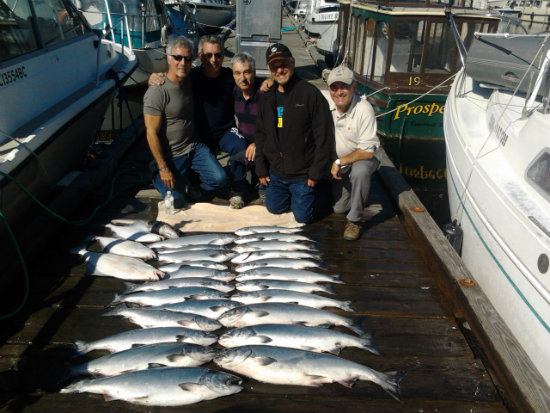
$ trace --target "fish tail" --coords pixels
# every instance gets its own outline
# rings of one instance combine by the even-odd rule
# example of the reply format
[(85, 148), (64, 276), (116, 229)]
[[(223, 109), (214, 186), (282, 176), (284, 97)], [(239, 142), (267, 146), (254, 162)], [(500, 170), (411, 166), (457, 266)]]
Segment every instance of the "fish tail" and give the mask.
[(369, 332), (367, 332), (362, 334), (360, 338), (361, 342), (365, 349), (374, 354), (377, 355), (381, 356), (382, 354), (378, 348), (373, 342), (373, 333)]
[(76, 353), (71, 357), (75, 358), (78, 357), (83, 354), (87, 353), (89, 350), (89, 345), (88, 343), (81, 340), (75, 340), (72, 342), (74, 347), (76, 348)]
[(351, 301), (344, 301), (340, 303), (339, 308), (343, 309), (345, 311), (351, 312), (355, 312), (355, 311), (351, 306)]
[(81, 244), (79, 245), (78, 245), (69, 249), (69, 253), (76, 255), (84, 256), (88, 251), (87, 250), (87, 244)]
[(402, 379), (406, 373), (405, 371), (393, 371), (389, 372), (376, 372), (377, 380), (376, 382), (389, 394), (398, 401), (402, 401), (401, 397), (399, 384)]
[(333, 280), (330, 282), (337, 284), (345, 284), (345, 282), (340, 279), (340, 275), (338, 274), (334, 274), (333, 276), (332, 274)]

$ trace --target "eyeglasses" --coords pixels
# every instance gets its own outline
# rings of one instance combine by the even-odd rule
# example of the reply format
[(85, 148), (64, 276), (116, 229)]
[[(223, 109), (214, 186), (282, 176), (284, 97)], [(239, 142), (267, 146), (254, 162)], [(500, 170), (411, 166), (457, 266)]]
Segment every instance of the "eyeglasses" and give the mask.
[(169, 56), (170, 56), (178, 62), (179, 62), (183, 59), (186, 62), (192, 62), (193, 58), (193, 57), (188, 55), (186, 56), (181, 55), (177, 54), (177, 55), (170, 54)]
[(334, 92), (338, 91), (340, 89), (349, 89), (351, 85), (346, 84), (342, 82), (335, 82), (329, 86), (330, 90)]
[(215, 53), (204, 53), (201, 55), (208, 59), (210, 59), (214, 56), (216, 59), (220, 59), (224, 56), (223, 53), (219, 52)]
[(280, 68), (287, 68), (289, 65), (289, 61), (285, 60), (280, 60), (282, 61), (277, 61), (269, 64), (268, 66), (271, 72), (272, 71), (273, 72)]

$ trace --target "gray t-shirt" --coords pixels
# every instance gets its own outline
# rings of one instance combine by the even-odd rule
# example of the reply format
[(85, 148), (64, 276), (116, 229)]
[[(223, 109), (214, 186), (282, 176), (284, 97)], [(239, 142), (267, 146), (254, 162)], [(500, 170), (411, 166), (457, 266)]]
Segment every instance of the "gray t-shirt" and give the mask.
[(166, 77), (164, 84), (156, 86), (150, 86), (146, 92), (143, 99), (143, 113), (163, 117), (162, 127), (160, 133), (160, 139), (167, 139), (170, 150), (173, 157), (184, 155), (192, 151), (195, 147), (197, 140), (195, 129), (193, 96), (191, 82), (187, 77), (181, 85), (173, 82)]

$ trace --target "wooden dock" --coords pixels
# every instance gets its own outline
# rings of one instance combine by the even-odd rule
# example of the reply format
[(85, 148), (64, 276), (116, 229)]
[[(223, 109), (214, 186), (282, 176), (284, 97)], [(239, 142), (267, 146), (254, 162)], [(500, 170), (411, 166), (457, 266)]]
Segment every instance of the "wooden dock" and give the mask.
[[(190, 406), (177, 407), (177, 411), (227, 412), (278, 412), (301, 411), (343, 412), (505, 412), (510, 411), (489, 372), (476, 352), (477, 346), (463, 320), (456, 317), (438, 283), (438, 279), (427, 264), (424, 247), (408, 234), (400, 211), (378, 174), (374, 180), (363, 236), (356, 242), (346, 242), (341, 238), (345, 221), (343, 216), (334, 214), (303, 228), (306, 234), (317, 240), (330, 274), (340, 274), (346, 284), (333, 287), (338, 299), (351, 301), (356, 312), (351, 315), (365, 331), (373, 332), (375, 343), (384, 355), (378, 356), (357, 349), (345, 349), (341, 356), (381, 371), (404, 370), (408, 372), (401, 382), (402, 403), (397, 402), (372, 383), (359, 381), (351, 390), (335, 383), (317, 388), (269, 385), (246, 379), (242, 393)], [(176, 408), (143, 407), (120, 401), (106, 402), (102, 396), (89, 394), (65, 395), (58, 392), (72, 353), (72, 339), (90, 341), (135, 327), (119, 317), (101, 317), (113, 297), (125, 288), (121, 280), (84, 275), (84, 267), (79, 258), (68, 254), (66, 249), (75, 244), (86, 233), (97, 233), (97, 227), (89, 225), (74, 231), (64, 230), (62, 239), (48, 244), (32, 263), (31, 294), (26, 310), (18, 317), (2, 324), (2, 331), (8, 335), (0, 349), (0, 411), (58, 413), (78, 411), (145, 412), (176, 411)], [(158, 198), (142, 196), (152, 191), (126, 192), (93, 222), (101, 222), (122, 214), (135, 218), (155, 219)], [(129, 161), (136, 167), (136, 156)], [(90, 355), (96, 357), (103, 353), (97, 352)]]
[[(340, 356), (381, 371), (404, 370), (408, 372), (401, 382), (402, 403), (396, 401), (371, 382), (358, 382), (350, 389), (335, 383), (317, 388), (295, 386), (269, 385), (245, 378), (242, 393), (193, 405), (174, 408), (139, 406), (120, 401), (106, 401), (98, 394), (59, 394), (73, 352), (72, 339), (90, 341), (136, 327), (120, 317), (101, 317), (114, 295), (126, 289), (120, 280), (84, 275), (84, 267), (79, 258), (66, 252), (87, 234), (98, 232), (97, 224), (121, 215), (142, 219), (155, 219), (158, 199), (147, 182), (148, 154), (142, 138), (123, 159), (107, 162), (111, 171), (109, 181), (120, 171), (133, 171), (117, 177), (114, 188), (117, 195), (89, 225), (77, 228), (67, 225), (51, 225), (28, 261), (31, 291), (27, 305), (16, 317), (0, 321), (0, 412), (36, 413), (93, 412), (288, 412), (443, 412), (447, 413), (478, 412), (486, 413), (548, 411), (548, 394), (530, 382), (532, 368), (518, 355), (515, 370), (501, 356), (503, 343), (514, 344), (500, 320), (491, 312), (478, 288), (469, 285), (469, 275), (417, 198), (387, 159), (375, 175), (362, 238), (355, 242), (342, 241), (345, 217), (333, 214), (304, 228), (304, 233), (317, 240), (329, 274), (340, 274), (346, 284), (334, 286), (337, 299), (351, 301), (355, 312), (350, 315), (366, 330), (374, 333), (374, 342), (384, 355), (378, 356), (357, 349), (345, 349)], [(81, 202), (77, 218), (86, 216), (109, 195), (109, 187), (101, 192), (87, 195)], [(284, 43), (301, 42), (289, 33)], [(96, 357), (104, 353), (94, 352), (89, 357)], [(522, 377), (512, 378), (514, 370)]]

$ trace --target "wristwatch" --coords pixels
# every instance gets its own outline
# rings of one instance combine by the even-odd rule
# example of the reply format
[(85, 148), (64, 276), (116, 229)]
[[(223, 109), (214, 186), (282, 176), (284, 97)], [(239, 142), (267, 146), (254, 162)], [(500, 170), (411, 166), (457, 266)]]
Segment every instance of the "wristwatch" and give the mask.
[(335, 160), (334, 163), (339, 166), (341, 166), (341, 161), (339, 158)]

